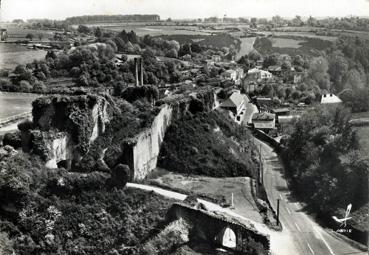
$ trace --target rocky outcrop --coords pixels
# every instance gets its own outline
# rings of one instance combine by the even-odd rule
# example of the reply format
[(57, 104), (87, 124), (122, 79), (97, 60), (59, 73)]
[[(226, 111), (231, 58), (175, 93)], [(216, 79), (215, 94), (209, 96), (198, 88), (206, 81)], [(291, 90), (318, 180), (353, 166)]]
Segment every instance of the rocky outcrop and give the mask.
[(72, 161), (80, 159), (82, 155), (86, 154), (90, 145), (100, 134), (104, 133), (106, 124), (109, 120), (108, 102), (103, 96), (93, 95), (80, 95), (76, 96), (52, 96), (40, 98), (33, 102), (33, 126), (31, 130), (22, 130), (23, 150), (30, 150), (39, 155), (46, 161), (46, 166), (50, 168), (55, 168), (62, 161), (66, 161), (68, 166)]

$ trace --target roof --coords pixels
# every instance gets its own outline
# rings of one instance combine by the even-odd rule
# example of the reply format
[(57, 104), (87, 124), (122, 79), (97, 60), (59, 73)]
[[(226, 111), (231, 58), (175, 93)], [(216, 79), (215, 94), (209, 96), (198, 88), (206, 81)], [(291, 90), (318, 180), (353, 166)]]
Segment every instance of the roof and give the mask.
[(259, 97), (257, 98), (256, 98), (258, 105), (271, 105), (273, 102), (271, 98), (263, 98)]
[(333, 94), (323, 94), (321, 99), (321, 103), (323, 104), (340, 103), (343, 101), (340, 98)]
[(254, 123), (254, 128), (261, 129), (274, 129), (275, 127), (275, 114), (273, 114), (264, 112), (262, 113), (257, 113), (253, 115), (252, 119), (253, 125)]
[(255, 113), (252, 118), (253, 122), (254, 120), (259, 121), (271, 121), (275, 120), (275, 114), (264, 112), (260, 113)]
[(290, 112), (290, 109), (288, 108), (276, 108), (278, 109), (273, 109), (272, 112), (277, 113), (285, 113)]
[(274, 66), (269, 66), (268, 69), (270, 71), (281, 71), (281, 67), (276, 65), (272, 65)]
[(231, 96), (220, 105), (222, 107), (233, 107), (238, 108), (242, 103), (243, 105), (244, 100), (245, 100), (244, 96), (237, 92), (233, 92)]

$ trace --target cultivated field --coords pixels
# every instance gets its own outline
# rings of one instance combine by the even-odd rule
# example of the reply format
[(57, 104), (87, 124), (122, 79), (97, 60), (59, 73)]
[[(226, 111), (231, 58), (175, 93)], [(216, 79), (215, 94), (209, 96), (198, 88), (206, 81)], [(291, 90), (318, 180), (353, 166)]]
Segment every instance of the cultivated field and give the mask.
[(43, 50), (38, 50), (28, 49), (24, 46), (19, 45), (11, 43), (0, 43), (0, 69), (10, 69), (8, 70), (14, 69), (17, 65), (22, 64), (26, 64), (31, 62), (34, 60), (40, 60), (45, 58), (47, 52)]

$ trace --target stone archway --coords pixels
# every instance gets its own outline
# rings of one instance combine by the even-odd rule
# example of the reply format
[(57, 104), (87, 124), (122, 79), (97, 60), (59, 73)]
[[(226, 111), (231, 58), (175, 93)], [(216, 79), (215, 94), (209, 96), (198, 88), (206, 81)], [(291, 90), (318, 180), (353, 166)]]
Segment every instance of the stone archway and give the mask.
[(227, 227), (226, 227), (223, 232), (223, 234), (221, 238), (221, 245), (228, 248), (236, 248), (237, 244), (236, 234), (235, 233), (231, 228)]

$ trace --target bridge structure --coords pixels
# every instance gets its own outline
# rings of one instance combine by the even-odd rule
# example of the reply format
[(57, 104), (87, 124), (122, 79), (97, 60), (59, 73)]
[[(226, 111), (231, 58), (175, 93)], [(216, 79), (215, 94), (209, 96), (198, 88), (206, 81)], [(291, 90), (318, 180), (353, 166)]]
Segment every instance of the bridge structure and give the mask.
[(238, 254), (250, 254), (253, 248), (258, 247), (266, 251), (270, 252), (270, 236), (260, 233), (253, 227), (251, 223), (247, 224), (231, 216), (220, 213), (214, 213), (203, 209), (195, 208), (183, 203), (175, 203), (169, 210), (167, 214), (167, 220), (172, 221), (182, 218), (192, 227), (192, 238), (200, 239), (215, 247), (233, 251)]

